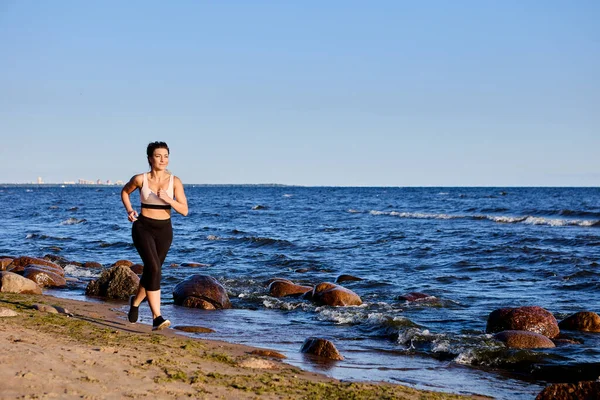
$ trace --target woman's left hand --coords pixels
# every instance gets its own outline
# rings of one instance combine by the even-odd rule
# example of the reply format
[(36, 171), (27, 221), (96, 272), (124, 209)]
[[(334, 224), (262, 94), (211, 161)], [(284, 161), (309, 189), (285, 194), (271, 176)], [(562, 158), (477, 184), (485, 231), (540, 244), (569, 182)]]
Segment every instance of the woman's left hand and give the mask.
[(167, 191), (163, 189), (159, 189), (157, 196), (164, 201), (170, 205), (173, 200), (167, 193)]

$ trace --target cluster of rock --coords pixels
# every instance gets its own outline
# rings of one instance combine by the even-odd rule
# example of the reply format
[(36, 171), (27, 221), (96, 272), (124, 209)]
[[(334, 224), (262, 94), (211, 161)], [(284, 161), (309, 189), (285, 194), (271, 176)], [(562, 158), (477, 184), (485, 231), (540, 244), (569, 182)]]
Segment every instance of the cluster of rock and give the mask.
[(0, 292), (41, 294), (41, 287), (54, 287), (56, 288), (65, 287), (67, 284), (63, 267), (45, 258), (37, 258), (24, 256), (15, 258), (5, 257), (0, 258)]
[[(559, 323), (549, 311), (537, 306), (528, 306), (530, 307), (504, 308), (495, 310), (489, 315), (485, 332), (495, 333), (494, 337), (503, 342), (508, 348), (552, 348), (563, 340), (570, 340), (561, 338), (561, 329), (566, 330), (592, 332), (600, 332), (600, 316), (593, 312), (586, 311), (578, 312), (566, 318)], [(575, 384), (563, 383), (549, 385), (537, 396), (536, 400), (585, 399), (600, 399), (600, 382), (579, 382)]]
[[(600, 316), (594, 312), (584, 311), (576, 313), (559, 322), (549, 311), (536, 306), (497, 309), (490, 313), (485, 332), (494, 334), (494, 338), (502, 342), (509, 348), (553, 348), (564, 339), (560, 337), (561, 329), (590, 332), (600, 332)], [(89, 262), (83, 264), (69, 261), (57, 256), (50, 255), (43, 258), (23, 257), (14, 258), (0, 257), (0, 292), (27, 293), (41, 293), (41, 287), (65, 287), (66, 282), (63, 265), (70, 264), (86, 267), (103, 267), (99, 263)], [(300, 285), (284, 278), (273, 278), (264, 283), (269, 295), (275, 297), (298, 297), (321, 305), (334, 306), (358, 306), (362, 304), (360, 296), (351, 290), (340, 285), (343, 281), (356, 281), (362, 279), (348, 275), (341, 275), (335, 283), (323, 282), (314, 286)], [(232, 308), (225, 288), (213, 276), (194, 274), (176, 285), (173, 291), (174, 304), (186, 307), (214, 310)], [(85, 290), (87, 295), (126, 300), (137, 291), (143, 266), (127, 260), (120, 260), (102, 271), (99, 278), (90, 282)], [(327, 339), (311, 337), (302, 344), (301, 352), (335, 360), (344, 360), (335, 345)], [(556, 393), (579, 391), (585, 395), (592, 393), (598, 395), (600, 388), (596, 382), (569, 385), (565, 384), (552, 385), (539, 395), (537, 399), (560, 398)], [(412, 292), (398, 297), (398, 301), (417, 302), (437, 300), (434, 296), (417, 292)]]
[(526, 306), (515, 308), (503, 308), (495, 310), (489, 315), (486, 328), (486, 333), (495, 333), (494, 337), (503, 342), (510, 348), (551, 348), (556, 346), (555, 342), (560, 342), (560, 329), (593, 332), (600, 332), (600, 316), (593, 312), (584, 311), (573, 314), (558, 323), (553, 314), (543, 308), (536, 306)]

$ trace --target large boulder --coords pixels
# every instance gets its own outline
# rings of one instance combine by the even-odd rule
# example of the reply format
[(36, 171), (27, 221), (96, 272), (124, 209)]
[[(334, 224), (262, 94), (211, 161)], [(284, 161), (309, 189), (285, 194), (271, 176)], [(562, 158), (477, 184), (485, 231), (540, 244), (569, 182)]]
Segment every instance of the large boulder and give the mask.
[(583, 381), (576, 383), (558, 383), (549, 385), (541, 392), (537, 396), (534, 400), (596, 400), (600, 399), (600, 381)]
[(268, 288), (270, 295), (274, 297), (299, 296), (307, 292), (312, 290), (313, 288), (309, 286), (305, 286), (297, 285), (288, 281), (276, 280), (271, 283)]
[(64, 272), (63, 268), (59, 265), (51, 261), (44, 259), (24, 256), (13, 259), (13, 261), (6, 269), (11, 272), (20, 273), (24, 271), (25, 267), (31, 264), (44, 266), (54, 271), (59, 275), (64, 276)]
[(189, 277), (175, 286), (173, 292), (174, 304), (192, 308), (211, 309), (226, 309), (231, 308), (231, 304), (225, 288), (213, 277), (205, 275), (196, 274)]
[(583, 312), (578, 312), (570, 316), (563, 320), (558, 324), (560, 329), (581, 331), (594, 332), (600, 332), (600, 317), (597, 313), (593, 312), (585, 311), (581, 311)]
[(336, 279), (335, 283), (341, 283), (347, 281), (361, 281), (364, 279), (355, 276), (346, 274), (339, 275)]
[(416, 302), (423, 301), (436, 300), (435, 296), (430, 295), (425, 293), (417, 292), (409, 292), (411, 293), (406, 293), (402, 295), (398, 296), (398, 300), (402, 300), (408, 302)]
[(88, 284), (85, 295), (127, 300), (132, 295), (136, 293), (139, 285), (140, 279), (128, 266), (120, 265), (102, 271), (101, 275), (97, 280), (93, 280)]
[(302, 353), (312, 354), (321, 357), (334, 360), (343, 360), (344, 358), (339, 352), (335, 346), (332, 342), (326, 339), (322, 338), (311, 337), (306, 339), (301, 348)]
[(550, 338), (556, 337), (560, 331), (556, 319), (549, 311), (537, 306), (526, 306), (515, 308), (504, 308), (495, 310), (489, 315), (486, 328), (486, 333), (495, 333), (507, 330), (520, 330), (529, 331), (541, 334)]
[(11, 293), (36, 294), (41, 294), (42, 292), (41, 288), (34, 282), (17, 274), (11, 272), (5, 271), (0, 271), (0, 292)]
[(534, 332), (524, 331), (509, 330), (497, 333), (494, 337), (496, 339), (503, 342), (508, 348), (554, 348), (555, 346), (554, 342), (545, 336)]
[(66, 287), (66, 281), (64, 277), (59, 274), (56, 270), (51, 267), (40, 265), (31, 264), (26, 266), (23, 272), (23, 277), (24, 277), (33, 281), (42, 287)]
[(93, 261), (85, 261), (87, 262), (83, 263), (83, 267), (88, 268), (102, 268), (103, 266), (99, 262)]
[(0, 258), (0, 271), (3, 271), (12, 263), (13, 259), (11, 258)]
[(327, 282), (316, 285), (311, 294), (312, 300), (319, 304), (333, 306), (355, 306), (363, 304), (361, 298), (354, 292), (341, 286)]

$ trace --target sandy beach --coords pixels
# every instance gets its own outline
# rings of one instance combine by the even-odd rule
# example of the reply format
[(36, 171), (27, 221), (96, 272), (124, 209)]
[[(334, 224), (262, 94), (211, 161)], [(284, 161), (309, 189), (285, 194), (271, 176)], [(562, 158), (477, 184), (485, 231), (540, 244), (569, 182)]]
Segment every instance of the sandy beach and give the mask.
[[(406, 387), (384, 383), (361, 383), (341, 382), (319, 374), (302, 371), (268, 355), (256, 354), (259, 349), (216, 341), (193, 339), (179, 334), (172, 329), (152, 333), (150, 326), (139, 324), (128, 324), (124, 315), (115, 304), (77, 301), (44, 296), (1, 293), (0, 308), (15, 310), (17, 316), (0, 318), (0, 399), (62, 398), (67, 399), (141, 398), (150, 396), (154, 398), (321, 399), (325, 398), (380, 399), (485, 399), (481, 396), (463, 396), (414, 390)], [(38, 303), (64, 308), (68, 314), (43, 312), (33, 308)]]

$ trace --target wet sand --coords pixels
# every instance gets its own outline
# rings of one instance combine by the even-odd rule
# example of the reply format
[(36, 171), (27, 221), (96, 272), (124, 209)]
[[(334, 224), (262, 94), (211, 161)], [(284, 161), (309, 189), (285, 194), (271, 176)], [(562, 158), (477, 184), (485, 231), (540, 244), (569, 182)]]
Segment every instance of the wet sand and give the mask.
[[(319, 374), (303, 371), (275, 358), (251, 353), (257, 348), (209, 340), (190, 338), (179, 334), (173, 328), (152, 333), (151, 326), (127, 323), (119, 304), (78, 301), (47, 296), (23, 295), (0, 293), (0, 307), (17, 311), (17, 316), (0, 318), (0, 399), (56, 398), (71, 399), (141, 398), (146, 397), (176, 399), (181, 398), (220, 399), (335, 399), (342, 398), (367, 399), (485, 399), (485, 396), (465, 396), (423, 391), (386, 383), (362, 383), (342, 382)], [(70, 314), (55, 314), (32, 309), (33, 304), (45, 304), (65, 308)]]

